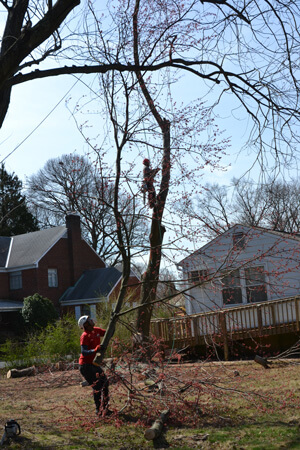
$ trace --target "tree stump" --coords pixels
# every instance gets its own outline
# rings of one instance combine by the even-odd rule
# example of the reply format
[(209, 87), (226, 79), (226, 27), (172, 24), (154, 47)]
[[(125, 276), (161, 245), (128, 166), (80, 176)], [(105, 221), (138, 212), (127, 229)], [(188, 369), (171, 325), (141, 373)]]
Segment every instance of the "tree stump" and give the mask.
[(164, 410), (160, 415), (160, 416), (154, 423), (150, 428), (145, 431), (144, 436), (148, 441), (156, 439), (161, 435), (165, 421), (167, 420), (169, 414), (169, 410)]
[(32, 376), (36, 374), (36, 370), (35, 366), (33, 366), (31, 367), (25, 368), (20, 370), (16, 369), (12, 369), (7, 372), (7, 378), (16, 378), (28, 376)]

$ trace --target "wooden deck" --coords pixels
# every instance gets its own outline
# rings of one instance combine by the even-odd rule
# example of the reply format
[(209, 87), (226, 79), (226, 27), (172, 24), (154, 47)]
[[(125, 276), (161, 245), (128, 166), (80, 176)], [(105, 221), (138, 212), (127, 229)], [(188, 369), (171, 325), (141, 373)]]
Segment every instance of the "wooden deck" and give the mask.
[(214, 341), (224, 346), (224, 357), (228, 360), (228, 344), (229, 340), (236, 340), (289, 333), (296, 333), (300, 331), (300, 297), (293, 297), (284, 299), (259, 303), (250, 304), (214, 311), (176, 318), (166, 319), (157, 319), (151, 321), (151, 332), (165, 344), (171, 348), (183, 348), (187, 346), (192, 348), (200, 345), (204, 345), (208, 342)]

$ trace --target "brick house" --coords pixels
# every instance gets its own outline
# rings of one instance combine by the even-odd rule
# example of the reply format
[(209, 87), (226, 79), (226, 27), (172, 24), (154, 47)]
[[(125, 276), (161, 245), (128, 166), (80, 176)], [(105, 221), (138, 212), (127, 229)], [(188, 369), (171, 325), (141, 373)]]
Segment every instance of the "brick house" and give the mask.
[[(24, 298), (35, 293), (39, 294), (50, 299), (60, 313), (64, 312), (63, 304), (60, 300), (68, 289), (76, 284), (80, 278), (91, 270), (95, 274), (95, 269), (103, 282), (106, 278), (101, 272), (100, 268), (105, 272), (109, 271), (102, 259), (81, 236), (80, 217), (76, 212), (66, 215), (66, 225), (11, 237), (0, 237), (0, 321), (2, 329), (8, 328), (16, 318), (16, 312), (21, 310)], [(86, 312), (90, 304), (91, 296), (82, 295), (80, 301), (73, 305), (69, 304), (67, 310), (75, 311), (76, 315), (80, 315), (82, 311)], [(95, 293), (94, 297), (94, 304), (101, 299)], [(119, 281), (122, 273), (118, 272), (117, 277)], [(114, 288), (119, 283), (115, 279)], [(91, 313), (96, 311), (92, 309)]]

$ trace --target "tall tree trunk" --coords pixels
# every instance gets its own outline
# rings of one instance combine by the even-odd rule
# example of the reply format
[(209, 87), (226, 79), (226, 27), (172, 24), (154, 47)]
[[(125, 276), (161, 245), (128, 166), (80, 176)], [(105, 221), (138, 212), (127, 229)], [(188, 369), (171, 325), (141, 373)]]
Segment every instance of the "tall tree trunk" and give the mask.
[[(152, 303), (156, 297), (157, 285), (159, 278), (162, 250), (163, 238), (165, 230), (162, 221), (166, 199), (168, 194), (170, 175), (170, 122), (161, 117), (147, 88), (141, 71), (137, 70), (136, 75), (141, 89), (153, 116), (161, 129), (163, 137), (163, 156), (161, 182), (155, 205), (153, 209), (150, 238), (150, 254), (147, 269), (143, 276), (140, 302), (141, 306), (138, 311), (136, 326), (138, 331), (140, 332), (145, 340), (149, 337), (150, 327), (150, 322), (153, 308)], [(133, 18), (134, 56), (135, 66), (140, 66), (138, 47), (139, 35), (138, 26), (139, 0), (136, 0)]]
[(150, 237), (150, 254), (147, 268), (143, 276), (140, 302), (141, 306), (138, 311), (137, 321), (136, 325), (138, 330), (145, 338), (149, 338), (150, 326), (150, 322), (153, 308), (152, 304), (156, 297), (157, 285), (159, 278), (163, 240), (165, 229), (162, 223), (163, 214), (168, 191), (170, 175), (170, 124), (166, 119), (163, 123), (163, 137), (164, 151), (162, 173), (162, 178), (160, 188), (153, 211), (152, 217)]

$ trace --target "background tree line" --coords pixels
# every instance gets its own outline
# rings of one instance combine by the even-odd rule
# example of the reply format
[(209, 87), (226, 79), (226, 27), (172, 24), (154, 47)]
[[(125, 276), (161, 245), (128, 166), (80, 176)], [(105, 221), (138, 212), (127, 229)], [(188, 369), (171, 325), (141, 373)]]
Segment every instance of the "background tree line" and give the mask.
[(182, 200), (178, 209), (192, 219), (202, 224), (202, 230), (209, 239), (221, 234), (237, 223), (250, 226), (258, 227), (262, 227), (270, 230), (291, 233), (300, 233), (300, 189), (298, 181), (295, 179), (290, 181), (278, 180), (269, 180), (268, 182), (256, 183), (252, 180), (247, 181), (243, 180), (233, 179), (231, 186), (214, 183), (209, 183), (204, 186), (200, 195), (190, 198)]

